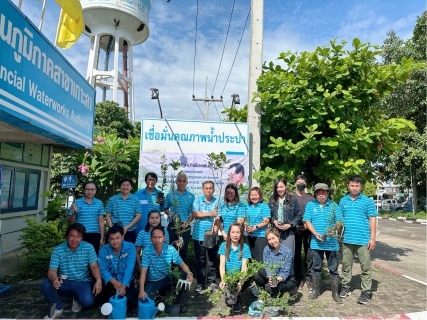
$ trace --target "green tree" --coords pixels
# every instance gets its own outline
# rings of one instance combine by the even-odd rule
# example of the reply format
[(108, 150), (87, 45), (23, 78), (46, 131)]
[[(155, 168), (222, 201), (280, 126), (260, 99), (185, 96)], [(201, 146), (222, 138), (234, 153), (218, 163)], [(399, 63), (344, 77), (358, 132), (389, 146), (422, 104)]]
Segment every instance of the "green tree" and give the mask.
[(377, 190), (377, 188), (376, 183), (369, 181), (363, 184), (363, 186), (362, 193), (367, 196), (370, 197), (375, 197)]
[(350, 174), (360, 174), (366, 179), (372, 176), (373, 169), (368, 162), (379, 154), (388, 154), (400, 148), (400, 135), (415, 128), (412, 122), (401, 118), (386, 118), (375, 106), (382, 97), (408, 78), (410, 73), (420, 67), (410, 59), (403, 58), (400, 64), (380, 65), (376, 59), (380, 53), (378, 48), (354, 39), (352, 43), (353, 50), (344, 50), (345, 41), (338, 45), (335, 40), (330, 42), (330, 46), (317, 48), (312, 52), (293, 53), (289, 52), (281, 53), (279, 59), (284, 66), (276, 65), (272, 62), (264, 66), (262, 74), (258, 80), (258, 91), (254, 94), (262, 109), (261, 130), (261, 151), (264, 169), (268, 167), (287, 172), (304, 172), (313, 183), (320, 181), (329, 183), (333, 180), (342, 181)]
[(95, 127), (95, 132), (100, 133), (111, 134), (115, 134), (121, 138), (128, 138), (131, 136), (135, 136), (135, 129), (131, 122), (128, 119), (128, 115), (124, 108), (120, 107), (118, 103), (111, 101), (106, 101), (97, 103), (95, 109), (95, 119), (94, 123)]

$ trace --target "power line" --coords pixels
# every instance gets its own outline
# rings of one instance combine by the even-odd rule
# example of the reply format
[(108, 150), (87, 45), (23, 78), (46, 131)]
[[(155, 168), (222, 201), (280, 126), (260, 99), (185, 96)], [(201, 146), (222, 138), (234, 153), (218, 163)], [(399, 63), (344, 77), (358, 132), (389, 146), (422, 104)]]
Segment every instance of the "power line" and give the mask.
[(195, 101), (201, 113), (203, 118), (205, 118), (205, 116), (202, 111), (200, 107), (201, 106), (199, 106), (197, 101)]
[[(221, 0), (219, 2), (218, 11), (216, 27), (214, 33), (214, 38), (216, 37), (218, 26), (219, 21), (219, 17), (221, 6)], [(211, 64), (213, 55), (214, 47), (213, 45), (212, 48), (210, 60), (208, 70), (208, 76), (209, 76)]]
[(214, 101), (214, 105), (218, 116), (220, 121), (222, 121), (222, 120), (219, 113), (218, 109), (215, 102)]
[(236, 52), (232, 65), (223, 89), (221, 93), (221, 97), (222, 96), (224, 92), (230, 76), (235, 62), (237, 57), (238, 52), (241, 44), (242, 40), (247, 24), (250, 14), (251, 10), (250, 6), (249, 9), (245, 24), (243, 29), (242, 32), (238, 46)]
[(196, 51), (197, 45), (196, 47), (197, 42), (197, 38), (198, 14), (198, 0), (196, 2), (196, 20), (195, 37), (194, 54), (193, 71), (193, 92), (192, 94), (194, 98), (194, 88), (195, 76), (196, 58)]
[(224, 53), (228, 37), (230, 27), (233, 14), (235, 4), (235, 0), (233, 2), (232, 10), (231, 13), (228, 27), (225, 41), (222, 53), (218, 70), (215, 81), (214, 86), (212, 92), (212, 97), (216, 85), (219, 73), (221, 66)]

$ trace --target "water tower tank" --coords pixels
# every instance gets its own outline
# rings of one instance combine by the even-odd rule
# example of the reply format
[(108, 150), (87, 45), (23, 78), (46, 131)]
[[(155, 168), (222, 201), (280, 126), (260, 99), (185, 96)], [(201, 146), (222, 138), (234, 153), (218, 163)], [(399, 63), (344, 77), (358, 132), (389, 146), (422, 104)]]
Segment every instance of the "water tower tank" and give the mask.
[[(100, 87), (103, 91), (103, 102), (105, 99), (107, 90), (113, 90), (113, 100), (119, 103), (117, 94), (119, 90), (123, 90), (123, 106), (129, 113), (129, 119), (134, 122), (133, 91), (133, 58), (132, 47), (145, 41), (149, 35), (149, 11), (151, 7), (151, 0), (80, 0), (83, 10), (83, 18), (85, 25), (84, 33), (91, 38), (91, 46), (89, 55), (86, 79), (91, 85)], [(109, 70), (109, 61), (111, 54), (114, 58), (112, 70)], [(122, 68), (122, 72), (119, 71), (119, 55), (123, 59)], [(104, 61), (100, 63), (100, 55), (102, 49), (104, 56)]]

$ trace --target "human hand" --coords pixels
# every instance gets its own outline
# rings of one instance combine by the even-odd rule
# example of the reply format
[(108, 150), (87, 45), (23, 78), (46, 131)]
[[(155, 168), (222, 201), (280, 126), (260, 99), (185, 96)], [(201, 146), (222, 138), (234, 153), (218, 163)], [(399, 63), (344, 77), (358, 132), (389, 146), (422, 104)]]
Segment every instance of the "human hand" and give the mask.
[(256, 229), (256, 227), (254, 226), (249, 226), (246, 228), (246, 232), (251, 233), (253, 233)]
[(224, 289), (226, 284), (224, 283), (226, 282), (221, 281), (219, 284), (220, 289)]
[(159, 204), (162, 205), (164, 204), (165, 198), (159, 198), (158, 201)]
[(218, 210), (216, 209), (212, 211), (211, 210), (211, 214), (213, 217), (217, 217), (218, 213)]
[(100, 242), (100, 246), (101, 248), (104, 244), (104, 239), (105, 238), (101, 237)]
[(72, 213), (76, 214), (77, 216), (78, 209), (75, 203), (74, 202), (71, 206)]
[(318, 233), (316, 233), (315, 236), (318, 241), (323, 242), (325, 241), (322, 239), (322, 235), (321, 235)]
[(116, 291), (118, 291), (120, 296), (124, 296), (126, 293), (126, 291), (127, 287), (123, 284), (121, 285), (119, 290)]
[(227, 233), (223, 230), (221, 233), (223, 237), (223, 240), (226, 241), (227, 239)]
[(145, 297), (148, 296), (144, 290), (145, 289), (140, 289), (140, 291), (138, 297), (140, 300), (145, 301)]
[(95, 284), (92, 292), (93, 292), (96, 297), (102, 290), (102, 282), (101, 278), (97, 280)]
[(124, 234), (126, 234), (126, 233), (130, 228), (130, 226), (128, 225), (123, 227)]
[(371, 251), (375, 249), (376, 244), (376, 240), (374, 239), (370, 239), (367, 246), (369, 251)]
[(56, 278), (52, 283), (55, 289), (58, 290), (61, 285), (63, 282), (61, 278)]

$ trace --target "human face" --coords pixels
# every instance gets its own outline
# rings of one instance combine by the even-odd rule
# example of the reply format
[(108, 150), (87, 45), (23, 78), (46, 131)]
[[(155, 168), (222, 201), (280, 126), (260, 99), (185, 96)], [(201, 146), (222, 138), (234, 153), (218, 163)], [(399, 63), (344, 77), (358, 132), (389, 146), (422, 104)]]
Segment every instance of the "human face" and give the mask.
[(321, 189), (316, 191), (315, 196), (318, 202), (323, 205), (324, 204), (326, 203), (329, 196), (329, 192), (325, 190), (321, 190)]
[(358, 197), (361, 192), (362, 188), (362, 184), (359, 182), (352, 182), (352, 181), (348, 183), (348, 189), (351, 197), (354, 198)]
[(203, 187), (203, 193), (205, 197), (209, 199), (212, 198), (214, 191), (214, 187), (212, 183), (205, 183)]
[(121, 248), (124, 237), (120, 232), (116, 232), (118, 233), (110, 234), (108, 239), (109, 243), (113, 249), (115, 251), (119, 251)]
[(154, 230), (152, 233), (151, 238), (150, 238), (155, 248), (160, 248), (162, 247), (166, 237), (165, 236), (161, 230)]
[(80, 243), (83, 239), (83, 237), (82, 233), (81, 233), (76, 230), (72, 229), (69, 233), (67, 237), (67, 242), (68, 246), (71, 251), (75, 251), (78, 247)]
[(148, 176), (145, 182), (146, 182), (147, 188), (151, 190), (152, 188), (153, 190), (157, 182), (156, 178), (153, 177), (149, 175)]
[(148, 219), (148, 223), (151, 229), (160, 224), (160, 214), (155, 212), (151, 213)]
[(236, 167), (233, 167), (229, 169), (228, 174), (230, 182), (231, 182), (237, 185), (241, 183), (242, 181), (242, 173), (236, 173)]
[(125, 181), (120, 185), (120, 188), (122, 195), (129, 195), (132, 188), (131, 184), (129, 183), (131, 182)]
[(241, 237), (241, 228), (237, 226), (231, 226), (230, 234), (230, 238), (233, 243), (238, 243)]
[(275, 234), (271, 233), (269, 233), (267, 237), (268, 244), (275, 249), (278, 249), (280, 246), (280, 240)]
[(253, 204), (257, 204), (260, 200), (260, 198), (259, 193), (255, 190), (254, 190), (250, 192), (250, 199), (252, 203)]
[(181, 192), (185, 191), (186, 187), (188, 183), (188, 180), (186, 178), (182, 177), (176, 179), (176, 184), (179, 192)]
[(280, 198), (283, 198), (287, 189), (287, 187), (283, 182), (279, 182), (277, 185), (276, 190)]
[(236, 195), (234, 190), (231, 188), (227, 188), (225, 192), (227, 200), (229, 201), (233, 201), (235, 199), (235, 195)]
[(87, 198), (93, 198), (96, 193), (96, 188), (95, 184), (91, 183), (88, 184), (87, 183), (83, 191), (84, 193), (84, 197)]

